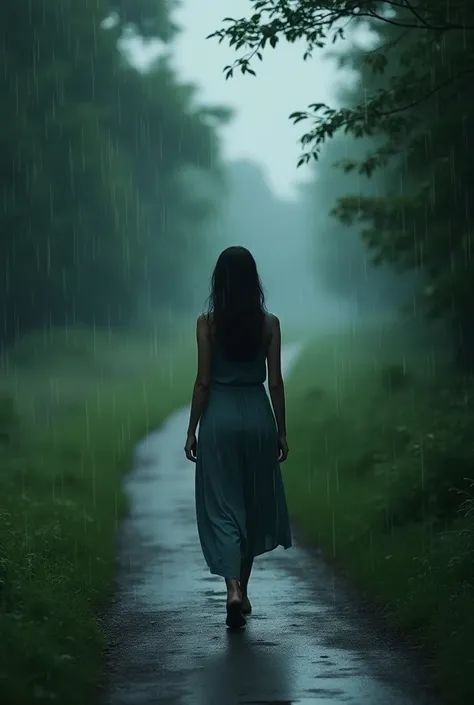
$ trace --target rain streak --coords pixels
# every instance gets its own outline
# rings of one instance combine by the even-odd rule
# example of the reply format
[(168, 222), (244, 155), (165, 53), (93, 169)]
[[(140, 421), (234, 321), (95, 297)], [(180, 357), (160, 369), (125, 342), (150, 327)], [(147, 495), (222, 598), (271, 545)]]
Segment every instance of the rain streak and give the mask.
[[(474, 282), (472, 188), (474, 124), (474, 7), (471, 0), (224, 0), (210, 3), (186, 0), (15, 0), (0, 8), (0, 268), (0, 700), (5, 705), (463, 705), (473, 702), (474, 616)], [(205, 382), (199, 318), (212, 302), (211, 276), (220, 253), (235, 244), (251, 251), (262, 280), (267, 310), (279, 317), (287, 434), (281, 432), (270, 351), (258, 369), (240, 361), (239, 411), (247, 423), (271, 406), (278, 429), (274, 477), (281, 471), (288, 509), (286, 540), (256, 556), (250, 577), (233, 581), (242, 589), (239, 629), (229, 623), (229, 585), (206, 565), (199, 540), (197, 488), (206, 472), (192, 462), (202, 449), (191, 430), (196, 407), (202, 421), (215, 379)], [(251, 543), (252, 519), (248, 513), (241, 544)], [(275, 509), (271, 503), (256, 514), (262, 522)], [(215, 376), (219, 350), (214, 343), (211, 366)], [(230, 476), (233, 457), (220, 468)], [(285, 505), (280, 485), (277, 515)]]

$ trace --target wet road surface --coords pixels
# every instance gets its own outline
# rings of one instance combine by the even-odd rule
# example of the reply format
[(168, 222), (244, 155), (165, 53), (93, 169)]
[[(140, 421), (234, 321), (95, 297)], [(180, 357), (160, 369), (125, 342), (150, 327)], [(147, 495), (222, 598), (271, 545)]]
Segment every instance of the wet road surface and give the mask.
[[(104, 705), (338, 705), (345, 702), (360, 705), (425, 705), (431, 702), (416, 681), (408, 656), (383, 644), (383, 637), (368, 618), (359, 616), (330, 568), (319, 558), (296, 544), (286, 552), (281, 548), (257, 558), (248, 591), (254, 609), (243, 632), (231, 632), (225, 628), (225, 581), (209, 574), (200, 550), (194, 511), (194, 466), (184, 458), (183, 448), (189, 409), (177, 410), (158, 431), (137, 446), (134, 469), (126, 480), (126, 490), (131, 502), (131, 512), (121, 525), (116, 596), (105, 624), (109, 644)], [(287, 369), (299, 351), (297, 347), (285, 349), (284, 364)]]

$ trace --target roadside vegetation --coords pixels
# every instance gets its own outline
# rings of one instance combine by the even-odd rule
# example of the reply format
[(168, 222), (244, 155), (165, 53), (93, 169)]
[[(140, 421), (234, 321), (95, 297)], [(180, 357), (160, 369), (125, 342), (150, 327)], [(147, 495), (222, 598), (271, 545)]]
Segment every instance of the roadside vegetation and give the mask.
[(474, 383), (453, 369), (439, 337), (418, 332), (406, 324), (387, 325), (314, 339), (299, 358), (288, 380), (288, 404), (290, 456), (284, 473), (292, 517), (302, 536), (320, 549), (369, 599), (388, 615), (389, 623), (402, 631), (425, 652), (444, 703), (471, 703), (474, 691), (471, 673), (474, 656), (474, 610), (474, 435)]
[(192, 335), (158, 343), (152, 336), (145, 338), (81, 330), (59, 331), (28, 336), (4, 358), (0, 386), (0, 689), (3, 703), (19, 705), (56, 702), (82, 705), (93, 700), (100, 676), (103, 637), (96, 618), (112, 593), (115, 569), (117, 523), (127, 506), (120, 487), (124, 474), (130, 469), (134, 444), (149, 431), (156, 428), (173, 409), (188, 402), (194, 369), (194, 341)]

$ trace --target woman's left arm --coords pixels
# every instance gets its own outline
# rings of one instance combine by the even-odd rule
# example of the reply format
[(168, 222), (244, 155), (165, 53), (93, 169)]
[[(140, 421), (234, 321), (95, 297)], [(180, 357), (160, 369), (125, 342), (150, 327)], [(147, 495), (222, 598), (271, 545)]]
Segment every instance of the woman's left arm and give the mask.
[(190, 416), (187, 434), (188, 438), (195, 435), (198, 424), (206, 405), (208, 397), (211, 377), (211, 347), (208, 323), (205, 316), (201, 315), (198, 319), (196, 329), (198, 366), (196, 379), (194, 384)]

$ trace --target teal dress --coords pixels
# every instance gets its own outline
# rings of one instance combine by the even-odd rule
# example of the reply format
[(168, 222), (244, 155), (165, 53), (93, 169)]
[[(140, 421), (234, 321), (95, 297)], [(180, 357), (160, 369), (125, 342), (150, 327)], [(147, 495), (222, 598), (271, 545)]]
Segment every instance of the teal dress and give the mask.
[(280, 545), (287, 549), (292, 545), (286, 498), (278, 458), (276, 423), (264, 385), (266, 377), (266, 348), (251, 362), (230, 362), (217, 348), (213, 349), (211, 382), (208, 402), (199, 425), (195, 482), (196, 513), (199, 537), (204, 557), (211, 573), (231, 579), (240, 579), (241, 556), (253, 557), (272, 550)]

